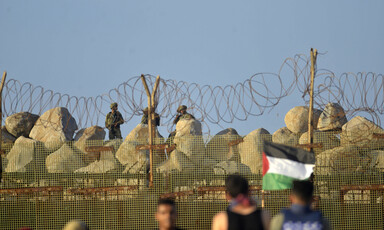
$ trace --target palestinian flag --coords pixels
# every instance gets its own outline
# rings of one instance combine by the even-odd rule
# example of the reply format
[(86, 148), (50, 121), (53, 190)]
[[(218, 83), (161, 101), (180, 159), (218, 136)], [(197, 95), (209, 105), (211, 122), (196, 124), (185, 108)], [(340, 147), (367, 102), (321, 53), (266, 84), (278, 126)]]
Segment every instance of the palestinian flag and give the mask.
[(263, 190), (275, 190), (290, 189), (292, 186), (292, 180), (304, 180), (308, 179), (313, 171), (313, 167), (315, 166), (315, 158), (314, 154), (309, 152), (302, 149), (291, 147), (286, 145), (278, 144), (270, 142), (264, 142), (264, 149), (262, 158), (263, 162)]

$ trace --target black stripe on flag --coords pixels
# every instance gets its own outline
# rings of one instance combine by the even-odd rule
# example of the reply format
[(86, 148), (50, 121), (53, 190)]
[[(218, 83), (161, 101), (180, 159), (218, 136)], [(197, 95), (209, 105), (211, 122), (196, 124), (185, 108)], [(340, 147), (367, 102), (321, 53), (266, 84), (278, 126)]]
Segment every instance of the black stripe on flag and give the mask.
[(287, 159), (299, 162), (306, 164), (315, 164), (315, 156), (314, 154), (304, 150), (300, 148), (296, 148), (289, 146), (265, 141), (264, 144), (263, 149), (264, 147), (264, 153), (268, 156), (278, 158)]

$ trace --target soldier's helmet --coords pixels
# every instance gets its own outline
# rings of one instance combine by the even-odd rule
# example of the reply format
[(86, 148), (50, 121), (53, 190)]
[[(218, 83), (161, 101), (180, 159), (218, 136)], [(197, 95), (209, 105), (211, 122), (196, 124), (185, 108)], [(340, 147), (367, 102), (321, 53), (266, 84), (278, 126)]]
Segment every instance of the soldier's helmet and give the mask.
[(147, 106), (144, 110), (143, 109), (144, 114), (148, 114), (148, 110), (149, 110)]
[(118, 106), (119, 105), (115, 102), (113, 103), (111, 103), (110, 107), (111, 109)]
[(184, 110), (184, 111), (187, 110), (187, 106), (183, 105), (182, 105), (178, 107), (177, 112), (179, 113)]

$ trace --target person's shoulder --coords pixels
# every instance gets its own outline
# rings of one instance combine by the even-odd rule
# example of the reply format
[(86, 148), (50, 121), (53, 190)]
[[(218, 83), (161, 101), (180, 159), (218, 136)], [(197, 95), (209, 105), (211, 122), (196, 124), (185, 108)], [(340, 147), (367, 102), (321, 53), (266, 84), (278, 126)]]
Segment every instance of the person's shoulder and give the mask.
[(107, 116), (109, 116), (113, 113), (111, 112), (109, 112), (108, 111)]
[(222, 211), (217, 213), (216, 214), (214, 217), (214, 218), (218, 217), (219, 218), (226, 217), (227, 216), (227, 212), (226, 211)]
[(284, 214), (281, 212), (279, 213), (272, 218), (270, 224), (270, 228), (268, 229), (273, 230), (280, 230), (282, 227), (284, 220)]
[(284, 218), (284, 213), (280, 212), (279, 213), (275, 215), (272, 219), (272, 222), (274, 220), (278, 220)]
[(214, 217), (212, 223), (212, 229), (215, 230), (226, 229), (227, 227), (228, 220), (228, 216), (226, 211), (224, 211), (217, 213)]
[(188, 113), (187, 113), (182, 116), (182, 117), (186, 119), (194, 119), (193, 115), (192, 115)]

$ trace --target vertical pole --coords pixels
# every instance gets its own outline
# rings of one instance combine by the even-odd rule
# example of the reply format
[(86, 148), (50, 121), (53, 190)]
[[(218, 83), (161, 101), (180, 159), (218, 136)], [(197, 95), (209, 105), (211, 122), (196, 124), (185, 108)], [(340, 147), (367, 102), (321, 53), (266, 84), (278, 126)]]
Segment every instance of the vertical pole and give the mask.
[(317, 49), (315, 49), (311, 48), (310, 55), (311, 53), (311, 67), (310, 71), (311, 75), (310, 96), (309, 112), (308, 119), (308, 140), (310, 145), (311, 146), (307, 149), (312, 152), (313, 150), (312, 143), (313, 145), (313, 123), (314, 125), (313, 118), (313, 97), (314, 85), (315, 69), (317, 54)]
[[(155, 117), (155, 113), (156, 103), (155, 98), (157, 91), (158, 86), (159, 84), (160, 78), (161, 77), (157, 76), (156, 80), (151, 96), (151, 110), (150, 117), (149, 117), (151, 121), (150, 133), (152, 141), (152, 144), (150, 145), (154, 144), (155, 134), (156, 130)], [(150, 187), (154, 186), (153, 185), (153, 150), (151, 145), (150, 152)], [(151, 182), (152, 180), (152, 184)]]
[(156, 103), (155, 99), (157, 91), (158, 86), (159, 84), (160, 78), (161, 77), (157, 76), (156, 80), (151, 96), (151, 105), (152, 109), (150, 118), (152, 121), (152, 136), (154, 139), (155, 135), (156, 126), (155, 123), (155, 113)]
[(144, 75), (140, 75), (145, 89), (147, 94), (148, 102), (148, 120), (149, 152), (150, 163), (149, 178), (149, 187), (153, 187), (153, 150), (152, 145), (154, 144), (155, 130), (156, 132), (155, 121), (155, 112), (154, 112), (156, 105), (155, 97), (159, 84), (160, 80), (160, 76), (157, 76), (155, 84), (151, 95), (146, 81)]
[(8, 72), (4, 71), (1, 82), (0, 89), (0, 182), (1, 184), (2, 174), (2, 141), (3, 143), (2, 136), (2, 103), (2, 93), (6, 78)]
[[(145, 89), (147, 94), (148, 104), (148, 132), (149, 142), (150, 150), (149, 148), (150, 154), (150, 164), (151, 166), (151, 161), (152, 149), (151, 149), (153, 144), (152, 131), (152, 121), (151, 117), (152, 117), (151, 95), (147, 84), (145, 79), (144, 75), (141, 75), (141, 78)], [(152, 187), (153, 185), (153, 176), (151, 167), (150, 166), (149, 177), (149, 187)]]

